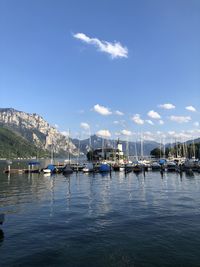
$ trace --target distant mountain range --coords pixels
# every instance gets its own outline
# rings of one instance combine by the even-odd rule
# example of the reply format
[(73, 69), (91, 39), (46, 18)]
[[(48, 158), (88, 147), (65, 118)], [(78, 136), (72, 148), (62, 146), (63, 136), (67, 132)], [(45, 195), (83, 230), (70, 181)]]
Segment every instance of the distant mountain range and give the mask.
[[(117, 140), (109, 140), (107, 139), (103, 140), (102, 138), (95, 135), (94, 135), (89, 138), (84, 140), (72, 139), (72, 142), (76, 145), (77, 149), (80, 145), (80, 151), (81, 151), (85, 154), (89, 151), (90, 147), (90, 145), (93, 149), (102, 148), (103, 142), (105, 147), (112, 147), (116, 148), (117, 146)], [(141, 143), (139, 142), (128, 142), (121, 140), (118, 141), (122, 144), (122, 147), (125, 154), (128, 153), (129, 155), (130, 156), (141, 155)], [(152, 150), (157, 147), (159, 147), (159, 143), (151, 141), (144, 141), (143, 144), (143, 155), (150, 155), (151, 150)]]
[[(3, 154), (8, 156), (7, 152), (8, 152), (14, 155), (19, 155), (23, 157), (23, 153), (26, 157), (36, 155), (39, 151), (41, 155), (47, 155), (53, 151), (57, 156), (66, 157), (69, 153), (74, 156), (78, 154), (79, 148), (81, 153), (87, 154), (91, 146), (94, 149), (101, 148), (104, 143), (104, 147), (117, 147), (117, 141), (104, 139), (95, 135), (94, 135), (87, 139), (81, 140), (68, 138), (62, 134), (54, 127), (53, 127), (40, 116), (35, 113), (31, 114), (11, 108), (0, 108), (0, 151), (4, 151)], [(129, 154), (130, 156), (141, 155), (141, 146), (140, 142), (128, 142), (120, 140), (125, 154)], [(152, 150), (160, 146), (159, 143), (151, 141), (143, 141), (143, 155), (149, 155)], [(200, 142), (200, 138), (194, 140), (195, 143)], [(193, 142), (191, 140), (187, 142), (189, 144)]]

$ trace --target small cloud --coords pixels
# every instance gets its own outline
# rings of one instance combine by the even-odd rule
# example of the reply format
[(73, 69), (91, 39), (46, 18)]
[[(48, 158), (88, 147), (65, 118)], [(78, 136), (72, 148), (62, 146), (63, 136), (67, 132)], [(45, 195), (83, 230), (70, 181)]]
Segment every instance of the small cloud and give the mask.
[(109, 130), (107, 130), (103, 129), (105, 130), (100, 130), (95, 134), (98, 136), (105, 138), (111, 137), (111, 134)]
[(144, 120), (142, 118), (141, 120), (140, 114), (136, 114), (131, 118), (133, 122), (139, 125), (143, 125), (144, 124)]
[(168, 103), (164, 104), (159, 105), (160, 108), (168, 110), (173, 109), (175, 109), (175, 105)]
[(115, 42), (113, 43), (105, 41), (100, 40), (97, 38), (91, 38), (86, 35), (87, 34), (81, 33), (77, 33), (73, 35), (73, 37), (82, 41), (88, 44), (89, 44), (93, 45), (99, 49), (99, 51), (106, 53), (110, 55), (112, 59), (117, 58), (127, 58), (128, 56), (128, 51), (127, 47), (121, 45), (120, 42)]
[(124, 114), (123, 112), (117, 110), (116, 112), (115, 110), (115, 114), (121, 116), (125, 115)]
[(154, 124), (151, 120), (146, 120), (147, 123), (151, 125), (155, 125)]
[(152, 141), (156, 141), (155, 133), (154, 135), (152, 132), (147, 131), (143, 133), (142, 139), (145, 140)]
[(174, 131), (168, 131), (168, 134), (171, 136), (175, 135), (176, 132)]
[(85, 112), (83, 109), (81, 110), (76, 111), (79, 113), (77, 114), (84, 114)]
[(132, 132), (128, 130), (125, 129), (121, 131), (121, 134), (125, 136), (131, 136), (132, 134)]
[(191, 119), (191, 117), (189, 116), (172, 116), (174, 115), (170, 116), (170, 120), (178, 123), (186, 123), (190, 121)]
[(147, 114), (150, 118), (155, 119), (160, 119), (161, 117), (158, 113), (153, 110), (152, 110), (147, 113)]
[(116, 125), (121, 123), (118, 121), (113, 121), (113, 124), (117, 124)]
[(56, 123), (54, 126), (57, 130), (59, 127)]
[(80, 127), (85, 130), (89, 130), (90, 129), (90, 125), (89, 124), (85, 122), (81, 122)]
[(192, 112), (196, 112), (196, 109), (192, 106), (188, 106), (186, 107), (185, 108), (185, 109)]
[(110, 115), (113, 113), (109, 110), (110, 109), (104, 106), (102, 106), (98, 104), (96, 104), (93, 108), (94, 111), (104, 116)]
[(159, 124), (162, 125), (164, 124), (164, 121), (163, 120), (159, 120)]

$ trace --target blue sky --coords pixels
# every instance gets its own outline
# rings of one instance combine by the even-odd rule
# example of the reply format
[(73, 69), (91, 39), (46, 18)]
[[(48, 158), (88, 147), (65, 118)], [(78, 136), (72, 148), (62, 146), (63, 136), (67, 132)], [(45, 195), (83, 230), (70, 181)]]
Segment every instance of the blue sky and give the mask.
[[(175, 132), (186, 138), (193, 135), (200, 135), (200, 74), (200, 1), (196, 0), (143, 0), (139, 1), (129, 0), (122, 1), (110, 0), (61, 0), (57, 1), (49, 0), (0, 0), (0, 106), (13, 108), (32, 113), (38, 113), (53, 125), (57, 124), (60, 131), (66, 131), (69, 127), (73, 135), (86, 135), (89, 131), (93, 133), (99, 132), (114, 137), (120, 136), (134, 138), (135, 133), (143, 131), (146, 138), (153, 138), (161, 132), (165, 135), (174, 136)], [(115, 111), (120, 111), (124, 115), (117, 115)], [(165, 104), (171, 104), (171, 106), (159, 106)]]

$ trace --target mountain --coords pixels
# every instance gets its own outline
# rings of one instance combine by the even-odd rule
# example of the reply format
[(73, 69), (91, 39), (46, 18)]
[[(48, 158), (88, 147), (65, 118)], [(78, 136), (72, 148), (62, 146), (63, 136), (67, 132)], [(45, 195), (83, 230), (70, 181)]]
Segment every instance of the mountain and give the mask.
[(8, 129), (1, 127), (0, 128), (0, 158), (5, 158), (9, 159), (14, 158), (28, 158), (40, 156), (38, 157), (44, 157), (48, 156), (48, 152), (38, 148), (33, 144), (29, 142), (25, 139), (12, 131)]
[(55, 153), (63, 156), (67, 155), (68, 151), (72, 154), (76, 154), (77, 152), (76, 146), (65, 136), (60, 133), (55, 127), (50, 126), (48, 122), (47, 122), (40, 116), (35, 113), (31, 114), (16, 110), (12, 108), (0, 108), (0, 126), (5, 127), (10, 130), (27, 140), (30, 143), (41, 149), (51, 151), (52, 148)]
[[(112, 140), (104, 139), (95, 135), (94, 135), (90, 137), (90, 138), (82, 140), (74, 139), (72, 139), (72, 142), (77, 146), (75, 147), (80, 147), (80, 151), (84, 153), (86, 155), (90, 148), (90, 144), (93, 149), (101, 148), (104, 141), (104, 146), (111, 147), (116, 147), (117, 143), (117, 141), (116, 140)], [(122, 145), (124, 153), (128, 150), (130, 156), (135, 156), (136, 154), (141, 155), (141, 143), (139, 142), (132, 142), (128, 142), (128, 146), (126, 141), (121, 141), (120, 139), (120, 142)], [(147, 155), (146, 156), (150, 155), (151, 150), (152, 150), (157, 147), (159, 147), (159, 143), (151, 141), (144, 141), (143, 144), (143, 155)]]
[[(65, 136), (58, 131), (55, 127), (53, 127), (47, 122), (39, 115), (34, 113), (32, 114), (16, 110), (12, 108), (0, 108), (0, 127), (6, 128), (21, 137), (28, 142), (33, 145), (38, 149), (50, 151), (54, 151), (58, 156), (62, 157), (66, 157), (69, 151), (71, 155), (77, 155), (78, 149), (80, 146), (80, 152), (85, 154), (89, 151), (90, 147), (90, 142), (93, 149), (101, 148), (104, 142), (104, 146), (111, 147), (116, 147), (117, 140), (107, 140), (100, 137), (94, 135), (87, 139), (83, 140), (74, 139), (70, 139)], [(141, 156), (141, 146), (140, 142), (130, 142), (122, 141), (120, 139), (120, 143), (122, 143), (123, 150), (125, 154), (128, 146), (129, 156), (136, 155), (136, 153)], [(151, 150), (152, 150), (160, 145), (156, 142), (148, 141), (143, 141), (143, 155), (150, 155)]]

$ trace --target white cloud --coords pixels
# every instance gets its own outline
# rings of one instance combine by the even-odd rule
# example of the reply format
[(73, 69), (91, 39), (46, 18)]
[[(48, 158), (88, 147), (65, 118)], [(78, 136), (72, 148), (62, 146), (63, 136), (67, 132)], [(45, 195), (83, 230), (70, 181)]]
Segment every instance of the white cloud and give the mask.
[(169, 142), (174, 142), (173, 138), (174, 140), (174, 138), (180, 141), (187, 140), (191, 139), (192, 137), (192, 133), (191, 133), (188, 131), (174, 132), (176, 131), (169, 131), (168, 134), (167, 138)]
[(155, 125), (154, 124), (151, 120), (146, 120), (147, 123), (151, 125)]
[(89, 44), (93, 45), (99, 49), (99, 51), (104, 52), (112, 56), (110, 57), (113, 58), (127, 58), (128, 56), (128, 51), (127, 47), (121, 45), (120, 42), (115, 42), (113, 43), (105, 41), (102, 41), (97, 38), (91, 38), (86, 35), (83, 33), (77, 33), (73, 35), (73, 37)]
[(121, 116), (125, 115), (124, 114), (124, 113), (118, 110), (114, 112), (116, 113), (114, 114)]
[(67, 137), (69, 136), (69, 131), (62, 131), (61, 134)]
[(128, 130), (124, 129), (121, 131), (121, 134), (127, 136), (131, 136), (132, 134), (132, 132)]
[(136, 114), (131, 118), (136, 124), (141, 125), (145, 124), (144, 123), (144, 121), (145, 120), (141, 119), (140, 114)]
[(154, 141), (156, 141), (155, 133), (154, 135), (152, 132), (147, 131), (143, 133), (143, 140)]
[(116, 125), (121, 123), (118, 121), (113, 121), (113, 124), (117, 124)]
[(192, 112), (196, 112), (196, 109), (192, 106), (188, 106), (186, 107), (185, 108), (185, 109)]
[(90, 129), (90, 125), (89, 124), (85, 122), (81, 122), (80, 127), (85, 130), (89, 130)]
[(175, 135), (175, 131), (168, 131), (168, 134), (171, 136)]
[(195, 122), (192, 124), (196, 127), (200, 127), (198, 126), (200, 125), (199, 122)]
[(164, 121), (163, 120), (159, 120), (159, 124), (162, 125), (164, 124)]
[(111, 134), (109, 130), (107, 130), (103, 129), (105, 130), (99, 130), (96, 134), (96, 135), (104, 138), (108, 137), (106, 138), (111, 137)]
[(176, 116), (172, 115), (171, 117), (170, 115), (170, 120), (178, 123), (186, 123), (190, 121), (191, 119), (191, 117), (189, 116)]
[(96, 112), (100, 114), (105, 116), (110, 115), (113, 113), (109, 110), (110, 109), (104, 106), (102, 106), (98, 104), (96, 104), (93, 108), (95, 112)]
[(159, 105), (160, 108), (168, 110), (173, 109), (175, 109), (175, 105), (168, 103), (164, 104)]
[(81, 110), (76, 111), (80, 114), (84, 114), (85, 112), (83, 109)]
[(152, 110), (147, 113), (147, 114), (150, 118), (155, 119), (160, 119), (161, 117), (158, 113), (153, 110)]
[(60, 127), (56, 124), (54, 125), (57, 130), (58, 128)]

